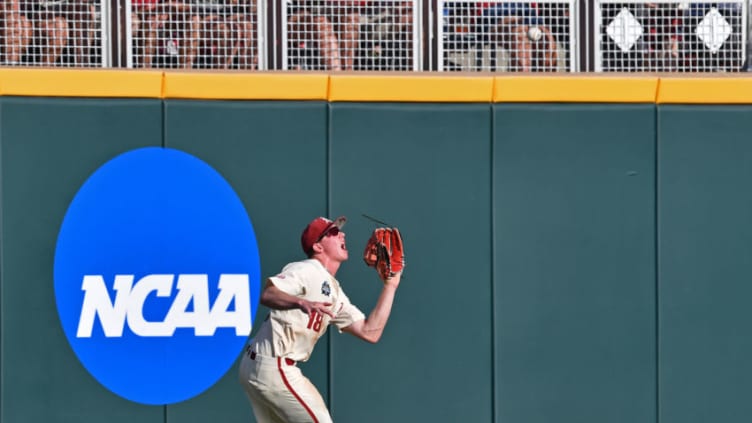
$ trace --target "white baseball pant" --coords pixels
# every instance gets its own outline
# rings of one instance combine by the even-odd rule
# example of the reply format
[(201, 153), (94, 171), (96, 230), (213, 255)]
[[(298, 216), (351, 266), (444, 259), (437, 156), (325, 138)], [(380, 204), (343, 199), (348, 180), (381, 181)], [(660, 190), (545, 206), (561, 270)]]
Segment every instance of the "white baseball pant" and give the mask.
[(333, 423), (324, 401), (317, 389), (293, 362), (285, 359), (258, 355), (248, 349), (244, 353), (239, 367), (240, 381), (251, 403), (257, 423)]

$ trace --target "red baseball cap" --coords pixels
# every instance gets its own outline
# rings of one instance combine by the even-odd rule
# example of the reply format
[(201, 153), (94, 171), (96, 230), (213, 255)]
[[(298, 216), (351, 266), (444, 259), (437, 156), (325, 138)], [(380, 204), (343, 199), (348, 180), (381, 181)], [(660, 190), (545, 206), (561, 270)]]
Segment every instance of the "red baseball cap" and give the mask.
[(346, 221), (346, 216), (340, 216), (333, 221), (323, 217), (317, 217), (308, 224), (302, 233), (301, 238), (301, 244), (303, 251), (307, 254), (309, 254), (313, 246), (316, 242), (320, 241), (324, 234), (334, 227), (341, 229), (344, 225)]

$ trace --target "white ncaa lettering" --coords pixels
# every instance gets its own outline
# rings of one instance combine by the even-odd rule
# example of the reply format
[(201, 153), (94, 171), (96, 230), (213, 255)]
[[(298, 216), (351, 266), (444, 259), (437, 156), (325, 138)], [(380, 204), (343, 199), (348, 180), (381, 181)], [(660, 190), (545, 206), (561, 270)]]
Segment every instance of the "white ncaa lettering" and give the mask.
[(103, 277), (98, 275), (85, 275), (83, 279), (82, 288), (85, 292), (77, 333), (78, 338), (86, 338), (91, 337), (92, 328), (94, 323), (95, 315), (98, 314), (106, 337), (120, 337), (122, 334), (126, 311), (127, 294), (121, 296), (121, 292), (130, 292), (133, 283), (134, 275), (116, 275), (113, 288), (117, 292), (114, 305), (110, 300)]
[[(172, 289), (173, 275), (165, 274), (154, 274), (143, 277), (131, 290), (128, 298), (126, 315), (129, 328), (138, 336), (171, 336), (174, 332), (175, 328), (165, 324), (168, 320), (164, 322), (150, 322), (145, 319), (142, 312), (144, 303), (151, 292), (155, 292), (157, 297), (169, 297)], [(118, 291), (119, 297), (123, 291)]]
[[(176, 328), (193, 328), (195, 336), (213, 336), (217, 328), (223, 327), (234, 328), (237, 336), (247, 336), (251, 330), (251, 313), (249, 283), (249, 276), (245, 274), (220, 274), (218, 285), (219, 293), (213, 305), (209, 307), (209, 283), (207, 274), (186, 274), (178, 275), (176, 297), (162, 322), (146, 320), (143, 315), (143, 306), (152, 291), (158, 297), (169, 297), (172, 293), (174, 274), (152, 274), (142, 278), (133, 285), (134, 275), (116, 275), (112, 286), (116, 293), (114, 302), (110, 299), (103, 275), (84, 275), (81, 289), (85, 292), (77, 332), (77, 338), (91, 338), (95, 320), (98, 316), (105, 337), (121, 337), (126, 323), (134, 334), (144, 337), (172, 337)], [(192, 311), (186, 310), (193, 303)], [(234, 309), (229, 311), (230, 305), (234, 305)]]

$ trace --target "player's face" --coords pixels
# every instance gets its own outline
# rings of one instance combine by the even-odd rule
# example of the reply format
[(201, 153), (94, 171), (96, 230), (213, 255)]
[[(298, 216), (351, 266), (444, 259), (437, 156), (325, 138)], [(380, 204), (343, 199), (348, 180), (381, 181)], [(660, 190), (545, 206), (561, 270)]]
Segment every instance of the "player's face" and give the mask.
[(345, 233), (334, 226), (325, 235), (320, 241), (323, 248), (324, 253), (330, 257), (339, 261), (345, 261), (348, 257), (348, 252), (346, 248), (345, 237)]

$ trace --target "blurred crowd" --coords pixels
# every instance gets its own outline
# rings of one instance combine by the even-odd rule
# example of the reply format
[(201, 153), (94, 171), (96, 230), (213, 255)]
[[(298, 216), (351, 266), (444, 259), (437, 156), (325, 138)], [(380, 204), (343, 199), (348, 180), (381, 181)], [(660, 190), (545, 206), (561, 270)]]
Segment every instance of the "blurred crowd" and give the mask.
[(76, 65), (83, 66), (89, 65), (94, 41), (98, 36), (94, 33), (98, 28), (97, 4), (92, 1), (84, 0), (69, 1), (61, 0), (40, 1), (20, 0), (0, 0), (0, 37), (2, 48), (2, 63), (8, 65), (29, 64), (34, 55), (34, 62), (43, 65), (51, 66), (59, 64), (64, 50), (68, 53), (68, 60)]
[[(375, 69), (414, 70), (413, 31), (413, 1), (383, 1), (379, 2), (339, 0), (299, 0), (285, 2), (286, 20), (272, 23), (261, 17), (255, 0), (130, 0), (131, 13), (116, 18), (111, 38), (102, 35), (102, 3), (97, 0), (0, 0), (0, 43), (3, 65), (80, 66), (101, 66), (104, 49), (116, 49), (116, 45), (103, 45), (103, 42), (126, 44), (131, 67), (142, 68), (158, 67), (163, 68), (259, 69), (263, 46), (260, 39), (282, 39), (280, 31), (264, 32), (259, 20), (273, 28), (285, 25), (284, 37), (287, 47), (284, 52), (288, 69), (349, 70), (370, 68)], [(127, 4), (123, 0), (105, 4)], [(283, 4), (275, 4), (275, 10), (280, 10)], [(128, 34), (122, 28), (130, 28)]]
[[(574, 8), (563, 2), (449, 2), (444, 10), (444, 70), (459, 70), (476, 69), (496, 71), (497, 49), (502, 49), (508, 57), (506, 71), (543, 72), (572, 70), (572, 60), (579, 59), (582, 66), (596, 71), (611, 72), (727, 72), (740, 71), (746, 59), (746, 9), (741, 1), (736, 3), (674, 2), (651, 3), (638, 1), (618, 3), (602, 1), (599, 5), (600, 19), (594, 17), (596, 30), (575, 25), (575, 20), (584, 16), (572, 16)], [(476, 53), (475, 57), (467, 58), (467, 51)], [(579, 47), (580, 57), (574, 57)], [(485, 50), (487, 58), (480, 56)]]
[(223, 68), (256, 69), (258, 62), (256, 35), (256, 9), (255, 2), (248, 0), (189, 0), (184, 2), (169, 0), (132, 0), (131, 30), (133, 35), (134, 67), (143, 67), (147, 68), (155, 66), (155, 60), (162, 59), (156, 65), (165, 66), (170, 58), (174, 56), (177, 67), (184, 68), (204, 67), (209, 68)]
[[(412, 0), (283, 0), (267, 3), (250, 0), (113, 0), (0, 0), (0, 56), (3, 65), (75, 66), (102, 66), (106, 52), (120, 49), (128, 59), (127, 65), (138, 68), (343, 70), (496, 70), (497, 52), (502, 51), (507, 59), (503, 70), (525, 72), (570, 71), (578, 49), (595, 49), (600, 52), (600, 71), (734, 70), (739, 67), (746, 36), (743, 3), (601, 3), (602, 22), (590, 44), (584, 41), (583, 28), (577, 26), (571, 2), (472, 1), (468, 2)], [(728, 33), (719, 45), (708, 45), (698, 27), (712, 10), (728, 23)], [(639, 31), (636, 41), (622, 41), (606, 25), (624, 15), (626, 10), (640, 29), (620, 28), (621, 32)], [(130, 4), (130, 12), (103, 26), (102, 8)], [(717, 38), (724, 34), (717, 18), (708, 36)], [(426, 16), (426, 10), (439, 10), (435, 17)], [(117, 29), (102, 35), (102, 27)], [(434, 63), (419, 58), (438, 57)], [(269, 9), (262, 13), (257, 4)], [(437, 27), (437, 34), (427, 33)]]

